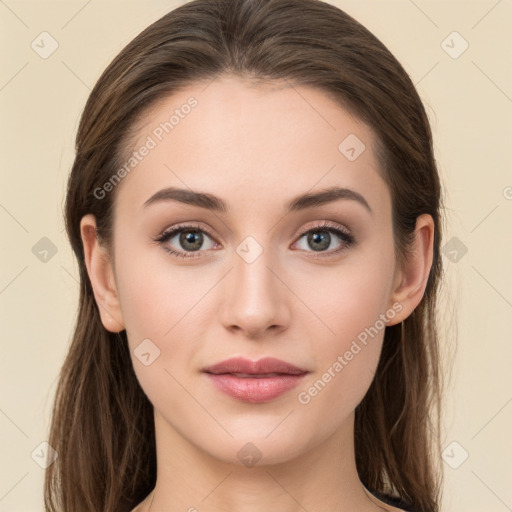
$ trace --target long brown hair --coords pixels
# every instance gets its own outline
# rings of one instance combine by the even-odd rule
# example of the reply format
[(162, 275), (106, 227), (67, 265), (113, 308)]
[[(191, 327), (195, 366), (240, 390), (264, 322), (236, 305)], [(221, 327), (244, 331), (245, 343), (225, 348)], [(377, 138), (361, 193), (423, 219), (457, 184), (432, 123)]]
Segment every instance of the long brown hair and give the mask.
[(91, 93), (81, 117), (76, 140), (76, 156), (68, 182), (65, 212), (67, 233), (79, 264), (80, 296), (75, 331), (59, 378), (48, 441), (60, 456), (46, 471), (44, 499), (46, 511), (128, 511), (146, 497), (156, 483), (156, 453), (152, 405), (139, 385), (133, 369), (125, 330), (114, 334), (103, 328), (85, 265), (79, 220), (90, 212), (96, 217), (98, 238), (110, 248), (114, 191), (100, 200), (93, 192), (107, 182), (121, 165), (136, 123), (155, 102), (198, 80), (209, 80), (226, 73), (259, 81), (285, 80), (290, 84), (317, 87), (370, 126), (378, 138), (378, 158), (392, 197), (392, 217), (396, 255), (400, 263), (407, 256), (418, 215), (431, 214), (435, 228), (433, 263), (422, 302), (402, 324), (386, 327), (381, 357), (373, 383), (355, 412), (355, 443), (357, 468), (361, 481), (372, 493), (398, 496), (419, 512), (439, 511), (441, 477), (439, 461), (440, 379), (436, 306), (442, 264), (440, 256), (441, 210), (440, 183), (433, 153), (431, 129), (423, 105), (409, 76), (389, 51), (372, 33), (338, 7), (316, 0), (195, 0), (175, 9), (148, 27), (123, 49), (102, 74)]

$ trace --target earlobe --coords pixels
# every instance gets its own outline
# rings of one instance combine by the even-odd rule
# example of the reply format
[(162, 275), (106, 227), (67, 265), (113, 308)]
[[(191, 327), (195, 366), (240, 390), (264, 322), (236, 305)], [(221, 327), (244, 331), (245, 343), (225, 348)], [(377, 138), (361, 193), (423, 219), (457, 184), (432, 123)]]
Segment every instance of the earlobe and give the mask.
[(85, 262), (97, 305), (99, 310), (103, 326), (110, 332), (120, 332), (125, 328), (122, 316), (119, 299), (110, 256), (106, 248), (101, 246), (96, 235), (96, 221), (94, 215), (88, 214), (81, 219), (80, 228), (84, 250)]
[(417, 218), (414, 236), (413, 246), (402, 268), (398, 270), (395, 281), (395, 286), (392, 296), (392, 302), (401, 304), (402, 308), (399, 314), (387, 325), (392, 325), (397, 324), (406, 319), (414, 310), (423, 298), (429, 275), (433, 260), (434, 223), (432, 217), (426, 213)]

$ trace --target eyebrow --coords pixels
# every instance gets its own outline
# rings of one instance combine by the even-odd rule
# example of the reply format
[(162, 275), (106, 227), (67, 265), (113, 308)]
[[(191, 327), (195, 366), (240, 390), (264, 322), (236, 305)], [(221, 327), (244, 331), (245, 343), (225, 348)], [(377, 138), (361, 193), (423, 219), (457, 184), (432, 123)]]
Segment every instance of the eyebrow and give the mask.
[[(144, 208), (159, 202), (175, 201), (190, 205), (221, 213), (227, 213), (229, 208), (226, 202), (217, 196), (208, 193), (173, 187), (168, 187), (157, 192), (144, 202)], [(364, 197), (356, 191), (346, 188), (336, 186), (316, 192), (306, 193), (293, 198), (287, 205), (287, 212), (293, 212), (298, 211), (313, 207), (316, 207), (339, 200), (350, 200), (355, 201), (364, 206), (372, 215), (373, 211)]]

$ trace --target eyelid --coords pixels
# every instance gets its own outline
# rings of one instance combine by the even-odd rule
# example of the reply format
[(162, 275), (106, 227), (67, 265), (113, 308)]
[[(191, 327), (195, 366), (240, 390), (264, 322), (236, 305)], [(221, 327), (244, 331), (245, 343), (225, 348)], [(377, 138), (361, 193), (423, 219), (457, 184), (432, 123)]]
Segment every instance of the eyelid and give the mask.
[[(176, 225), (171, 228), (165, 229), (156, 239), (162, 239), (168, 235), (173, 234), (181, 230), (190, 229), (196, 229), (204, 232), (217, 243), (219, 243), (211, 232), (206, 228), (201, 225), (192, 223), (188, 224), (185, 223)], [(320, 223), (307, 227), (302, 228), (296, 237), (299, 238), (315, 229), (319, 230), (322, 228), (330, 228), (341, 231), (348, 236), (351, 236), (350, 230), (336, 223), (333, 223), (329, 221), (321, 221)]]
[(319, 231), (323, 228), (327, 228), (332, 229), (336, 231), (340, 231), (347, 235), (347, 236), (352, 237), (350, 231), (345, 227), (333, 222), (329, 221), (320, 221), (320, 223), (301, 229), (298, 235), (298, 238), (302, 237), (303, 235), (315, 230), (319, 230)]
[(188, 229), (193, 230), (203, 231), (205, 233), (217, 243), (218, 242), (213, 234), (206, 228), (201, 225), (193, 223), (182, 223), (184, 224), (179, 224), (165, 230), (157, 237), (157, 241), (163, 239), (170, 235), (180, 231), (184, 231)]

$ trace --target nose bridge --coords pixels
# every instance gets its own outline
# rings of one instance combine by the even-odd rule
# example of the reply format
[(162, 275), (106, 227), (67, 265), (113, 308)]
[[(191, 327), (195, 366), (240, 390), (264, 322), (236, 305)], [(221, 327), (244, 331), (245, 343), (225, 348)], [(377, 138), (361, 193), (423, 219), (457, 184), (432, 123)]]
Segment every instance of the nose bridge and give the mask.
[[(275, 252), (269, 245), (270, 237), (266, 237), (260, 243), (254, 236), (247, 236), (236, 248), (236, 255), (234, 255), (234, 267), (235, 291), (239, 291), (243, 292), (244, 296), (258, 298), (259, 294), (267, 295), (266, 300), (271, 302), (277, 292), (275, 284), (275, 278), (273, 272), (269, 271), (274, 268), (277, 260)], [(260, 240), (264, 237), (259, 236)]]
[[(284, 313), (285, 306), (282, 294), (284, 286), (276, 276), (279, 272), (277, 265), (278, 258), (272, 248), (266, 246), (266, 242), (261, 243), (251, 236), (247, 236), (236, 248), (236, 252), (233, 256), (233, 269), (230, 278), (226, 284), (223, 320), (224, 325), (229, 328), (236, 326), (249, 334), (254, 335), (274, 325), (282, 325), (286, 320)], [(270, 237), (264, 238), (267, 242)]]

